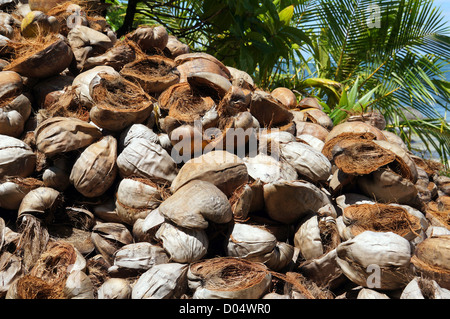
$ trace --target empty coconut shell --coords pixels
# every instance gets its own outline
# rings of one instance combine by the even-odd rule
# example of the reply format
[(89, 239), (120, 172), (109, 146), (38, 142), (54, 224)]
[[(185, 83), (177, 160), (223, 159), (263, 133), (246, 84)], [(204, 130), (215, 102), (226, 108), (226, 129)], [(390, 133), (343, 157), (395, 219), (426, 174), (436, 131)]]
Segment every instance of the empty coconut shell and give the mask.
[(120, 72), (123, 77), (140, 85), (144, 91), (150, 94), (155, 93), (160, 93), (162, 92), (171, 86), (179, 82), (179, 72), (177, 71), (175, 62), (168, 58), (162, 56), (154, 55), (134, 61), (125, 65)]

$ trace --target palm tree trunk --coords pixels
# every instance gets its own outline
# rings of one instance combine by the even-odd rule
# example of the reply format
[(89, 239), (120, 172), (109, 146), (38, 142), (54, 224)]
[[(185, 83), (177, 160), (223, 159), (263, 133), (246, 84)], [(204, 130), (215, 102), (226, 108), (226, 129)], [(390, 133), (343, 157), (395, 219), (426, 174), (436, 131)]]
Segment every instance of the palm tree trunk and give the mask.
[(138, 5), (139, 0), (129, 0), (126, 12), (126, 17), (125, 15), (124, 21), (122, 25), (117, 31), (117, 36), (120, 37), (130, 32), (133, 28), (133, 23), (137, 8), (137, 3)]

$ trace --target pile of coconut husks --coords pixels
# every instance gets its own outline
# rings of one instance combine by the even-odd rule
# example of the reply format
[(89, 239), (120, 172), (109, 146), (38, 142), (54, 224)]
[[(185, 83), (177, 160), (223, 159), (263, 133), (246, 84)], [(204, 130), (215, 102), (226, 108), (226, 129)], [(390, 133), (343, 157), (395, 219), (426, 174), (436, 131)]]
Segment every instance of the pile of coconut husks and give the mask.
[(247, 73), (225, 65), (209, 54), (193, 52), (162, 26), (142, 26), (119, 39), (91, 1), (28, 1), (27, 5), (12, 1), (0, 1), (0, 132), (0, 298), (11, 299), (206, 299), (373, 299), (450, 298), (450, 178), (441, 175), (437, 163), (413, 155), (398, 136), (386, 130), (385, 118), (375, 111), (349, 117), (346, 121), (335, 126), (317, 100), (281, 87), (269, 92), (258, 88)]

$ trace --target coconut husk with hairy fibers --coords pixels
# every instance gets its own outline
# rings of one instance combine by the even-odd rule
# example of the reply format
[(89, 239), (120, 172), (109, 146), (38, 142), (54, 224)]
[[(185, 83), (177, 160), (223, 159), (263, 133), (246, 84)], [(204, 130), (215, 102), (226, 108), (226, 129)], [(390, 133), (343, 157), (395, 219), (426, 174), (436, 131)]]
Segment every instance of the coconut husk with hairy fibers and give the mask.
[(138, 84), (142, 87), (144, 91), (150, 94), (156, 93), (160, 93), (171, 86), (179, 82), (179, 73), (176, 69), (176, 65), (174, 61), (168, 58), (161, 56), (155, 55), (137, 60), (125, 65), (120, 72), (125, 78)]

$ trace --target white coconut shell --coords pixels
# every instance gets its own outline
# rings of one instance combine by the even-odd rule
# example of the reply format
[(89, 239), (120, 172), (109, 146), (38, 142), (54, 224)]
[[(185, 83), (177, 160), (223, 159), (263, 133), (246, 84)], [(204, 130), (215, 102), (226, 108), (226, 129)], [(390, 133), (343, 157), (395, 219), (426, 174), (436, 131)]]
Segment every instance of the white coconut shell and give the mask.
[(0, 179), (9, 176), (27, 177), (33, 173), (36, 163), (36, 156), (29, 145), (18, 139), (4, 135), (0, 135)]

